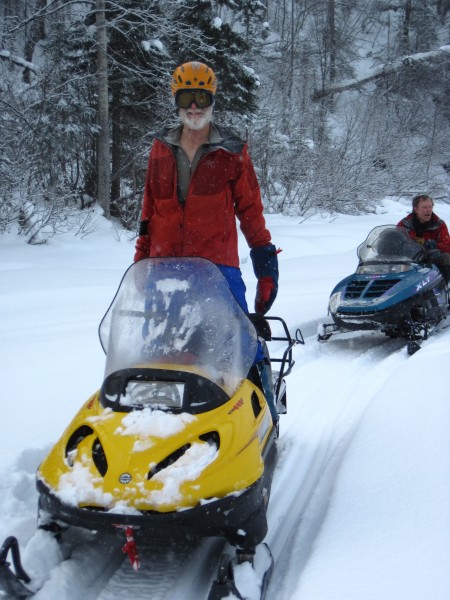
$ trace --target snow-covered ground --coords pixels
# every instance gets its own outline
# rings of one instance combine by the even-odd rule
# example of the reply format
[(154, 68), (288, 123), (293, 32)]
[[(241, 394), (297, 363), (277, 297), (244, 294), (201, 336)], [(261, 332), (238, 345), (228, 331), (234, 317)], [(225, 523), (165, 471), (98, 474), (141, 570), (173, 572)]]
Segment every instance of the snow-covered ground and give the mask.
[[(356, 248), (375, 225), (395, 223), (410, 209), (409, 201), (384, 200), (375, 214), (359, 217), (314, 217), (308, 220), (269, 214), (267, 221), (275, 244), (280, 247), (280, 293), (271, 313), (284, 317), (293, 335), (300, 326), (307, 344), (294, 348), (296, 364), (288, 380), (288, 414), (281, 417), (279, 457), (270, 500), (268, 542), (277, 561), (268, 596), (283, 600), (448, 600), (450, 596), (450, 365), (450, 328), (441, 330), (422, 345), (422, 349), (410, 358), (402, 342), (371, 333), (319, 344), (316, 340), (317, 324), (325, 319), (329, 294), (335, 283), (356, 269)], [(17, 535), (22, 549), (25, 569), (38, 572), (41, 563), (58, 565), (61, 548), (49, 548), (34, 534), (37, 499), (34, 483), (34, 471), (81, 405), (100, 384), (105, 361), (96, 330), (133, 255), (133, 242), (115, 232), (111, 224), (100, 219), (97, 232), (82, 240), (69, 235), (54, 238), (45, 245), (30, 247), (16, 236), (0, 236), (0, 340), (1, 389), (0, 450), (0, 541), (8, 535)], [(215, 544), (209, 542), (192, 555), (182, 547), (170, 559), (155, 552), (137, 575), (124, 563), (120, 550), (112, 552), (107, 538), (88, 537), (73, 550), (72, 559), (54, 567), (49, 581), (35, 597), (40, 600), (149, 598), (145, 582), (150, 578), (159, 580), (151, 598), (199, 600), (201, 574), (194, 570), (202, 555), (214, 556)], [(250, 305), (256, 289), (248, 249), (241, 239), (240, 254)], [(450, 205), (438, 204), (435, 211), (450, 224)]]

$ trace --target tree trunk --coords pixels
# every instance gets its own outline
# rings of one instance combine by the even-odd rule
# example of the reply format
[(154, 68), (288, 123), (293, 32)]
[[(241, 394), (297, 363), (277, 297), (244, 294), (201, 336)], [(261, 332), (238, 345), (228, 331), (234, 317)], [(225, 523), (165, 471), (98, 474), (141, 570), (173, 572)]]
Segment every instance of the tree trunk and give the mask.
[(410, 45), (410, 31), (411, 27), (412, 7), (412, 0), (406, 0), (404, 8), (404, 15), (402, 27), (401, 40), (400, 49), (403, 54), (407, 54), (411, 50)]
[(107, 44), (107, 37), (105, 17), (105, 0), (96, 0), (96, 14), (97, 42), (98, 46), (97, 53), (98, 108), (98, 122), (99, 128), (97, 154), (98, 178), (98, 203), (104, 211), (104, 214), (108, 219), (110, 215), (110, 154), (109, 115), (108, 84), (108, 67)]
[(328, 51), (329, 61), (329, 83), (332, 84), (336, 81), (336, 58), (337, 54), (336, 39), (335, 12), (335, 0), (328, 0), (327, 11), (327, 39), (326, 50)]
[[(32, 63), (35, 48), (38, 43), (45, 38), (45, 17), (43, 16), (46, 6), (46, 0), (38, 0), (36, 7), (36, 12), (40, 15), (31, 21), (31, 25), (29, 29), (27, 27), (26, 34), (24, 54), (26, 62)], [(23, 72), (23, 79), (26, 84), (31, 84), (31, 70), (26, 67)]]
[(111, 109), (112, 131), (112, 168), (111, 197), (110, 212), (112, 217), (119, 218), (121, 217), (119, 204), (121, 188), (121, 151), (122, 147), (121, 132), (121, 108), (120, 104), (121, 96), (121, 84), (118, 82), (112, 85), (112, 98)]

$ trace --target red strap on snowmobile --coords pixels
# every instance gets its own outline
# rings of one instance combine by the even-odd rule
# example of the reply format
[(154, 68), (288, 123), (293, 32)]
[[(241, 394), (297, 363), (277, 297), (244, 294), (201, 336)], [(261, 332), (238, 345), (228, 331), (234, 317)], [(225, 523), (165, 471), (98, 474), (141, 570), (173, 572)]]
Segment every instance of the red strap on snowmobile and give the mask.
[(122, 551), (127, 554), (129, 558), (134, 571), (137, 572), (140, 567), (140, 563), (137, 550), (137, 546), (134, 538), (133, 531), (133, 527), (126, 527), (125, 532), (127, 542), (122, 546)]

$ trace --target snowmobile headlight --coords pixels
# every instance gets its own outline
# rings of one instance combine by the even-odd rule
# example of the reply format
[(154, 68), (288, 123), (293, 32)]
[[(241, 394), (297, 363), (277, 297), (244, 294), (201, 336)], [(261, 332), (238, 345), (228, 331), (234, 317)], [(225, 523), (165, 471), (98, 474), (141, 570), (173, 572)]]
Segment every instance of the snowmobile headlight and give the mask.
[(184, 389), (186, 384), (178, 382), (153, 381), (140, 381), (131, 379), (127, 383), (124, 393), (120, 398), (120, 404), (124, 406), (129, 406), (138, 408), (149, 407), (163, 409), (181, 408), (183, 403)]
[(341, 292), (337, 292), (333, 294), (332, 294), (330, 298), (328, 308), (330, 313), (336, 313), (340, 303), (341, 299)]
[(398, 262), (387, 262), (383, 263), (378, 261), (377, 263), (364, 265), (359, 266), (357, 270), (356, 269), (356, 274), (372, 275), (373, 274), (385, 274), (405, 272), (412, 270), (414, 268), (411, 264)]

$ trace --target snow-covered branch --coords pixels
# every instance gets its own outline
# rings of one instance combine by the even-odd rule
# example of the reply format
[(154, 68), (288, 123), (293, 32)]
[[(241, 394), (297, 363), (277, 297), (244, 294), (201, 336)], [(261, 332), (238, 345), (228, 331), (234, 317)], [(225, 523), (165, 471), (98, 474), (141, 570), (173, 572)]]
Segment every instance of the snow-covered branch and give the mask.
[(434, 51), (420, 53), (404, 56), (393, 61), (375, 68), (370, 75), (356, 79), (348, 80), (333, 84), (328, 86), (322, 90), (316, 90), (312, 97), (314, 101), (330, 95), (346, 91), (357, 89), (370, 82), (410, 67), (420, 63), (433, 63), (450, 59), (450, 45), (445, 45)]
[(2, 49), (4, 50), (0, 50), (0, 59), (11, 62), (16, 65), (25, 69), (25, 68), (35, 73), (37, 70), (36, 66), (33, 63), (29, 62), (22, 58), (14, 54), (7, 50)]

